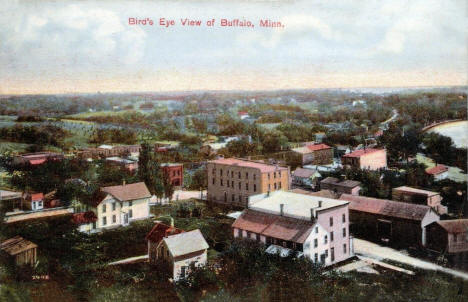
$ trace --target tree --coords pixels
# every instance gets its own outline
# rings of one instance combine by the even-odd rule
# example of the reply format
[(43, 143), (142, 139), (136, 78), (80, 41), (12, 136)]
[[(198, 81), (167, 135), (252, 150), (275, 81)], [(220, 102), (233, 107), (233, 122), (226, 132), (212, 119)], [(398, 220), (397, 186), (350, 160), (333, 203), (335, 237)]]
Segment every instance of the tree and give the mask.
[(170, 201), (171, 201), (174, 193), (174, 187), (171, 182), (168, 174), (164, 174), (163, 179), (164, 196)]
[(266, 131), (262, 133), (260, 139), (263, 147), (263, 151), (266, 153), (271, 153), (283, 150), (283, 149), (287, 148), (287, 139), (280, 131), (274, 130), (269, 130), (271, 131)]

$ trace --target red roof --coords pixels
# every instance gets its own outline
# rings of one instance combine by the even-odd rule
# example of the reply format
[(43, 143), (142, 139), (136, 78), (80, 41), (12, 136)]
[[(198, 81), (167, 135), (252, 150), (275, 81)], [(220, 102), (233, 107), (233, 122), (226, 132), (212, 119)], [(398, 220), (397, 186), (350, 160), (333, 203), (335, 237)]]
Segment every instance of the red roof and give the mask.
[(259, 169), (261, 173), (272, 172), (279, 170), (287, 170), (287, 168), (258, 162), (239, 159), (233, 158), (228, 158), (226, 159), (221, 159), (210, 161), (211, 163), (227, 165), (234, 166), (247, 167)]
[(361, 156), (376, 152), (381, 151), (386, 149), (381, 149), (365, 148), (367, 149), (363, 149), (357, 150), (353, 152), (343, 155), (343, 157), (361, 157)]
[(72, 223), (78, 224), (78, 225), (96, 222), (97, 221), (97, 217), (94, 212), (90, 211), (86, 212), (78, 213), (73, 214), (72, 221)]
[(316, 144), (314, 145), (308, 145), (306, 146), (309, 150), (314, 151), (329, 149), (331, 148), (331, 147), (325, 144)]
[(347, 194), (342, 194), (339, 199), (349, 201), (349, 210), (381, 215), (391, 217), (395, 217), (413, 220), (422, 220), (431, 209), (429, 206), (415, 204), (389, 200), (372, 198)]
[(435, 175), (443, 173), (448, 171), (448, 167), (442, 164), (434, 166), (436, 167), (428, 168), (425, 170), (427, 174)]
[(245, 111), (240, 111), (239, 110), (238, 115), (246, 115), (249, 113)]
[(29, 163), (32, 165), (39, 165), (45, 162), (47, 160), (45, 159), (31, 159), (33, 160), (29, 160)]
[(291, 218), (247, 209), (243, 211), (242, 215), (233, 223), (232, 227), (262, 235), (279, 239), (300, 243), (304, 242), (312, 231), (314, 224), (314, 222)]
[(468, 232), (468, 219), (457, 219), (453, 220), (443, 220), (436, 222), (449, 233), (464, 233)]
[(38, 201), (43, 200), (44, 196), (43, 193), (32, 193), (31, 196), (31, 201)]
[(183, 230), (170, 226), (160, 222), (159, 222), (155, 224), (155, 225), (151, 230), (146, 236), (145, 239), (156, 243), (160, 241), (164, 238), (169, 236), (170, 235), (178, 234), (184, 232)]

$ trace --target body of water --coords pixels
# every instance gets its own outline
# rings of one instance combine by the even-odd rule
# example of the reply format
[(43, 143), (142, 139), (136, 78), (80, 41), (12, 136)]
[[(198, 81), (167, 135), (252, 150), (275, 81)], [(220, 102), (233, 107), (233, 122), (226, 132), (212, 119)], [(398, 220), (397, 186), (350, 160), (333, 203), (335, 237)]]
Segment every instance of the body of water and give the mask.
[(468, 121), (458, 121), (456, 122), (451, 122), (439, 125), (430, 129), (429, 132), (436, 132), (442, 135), (446, 136), (451, 137), (457, 147), (467, 148), (468, 144)]

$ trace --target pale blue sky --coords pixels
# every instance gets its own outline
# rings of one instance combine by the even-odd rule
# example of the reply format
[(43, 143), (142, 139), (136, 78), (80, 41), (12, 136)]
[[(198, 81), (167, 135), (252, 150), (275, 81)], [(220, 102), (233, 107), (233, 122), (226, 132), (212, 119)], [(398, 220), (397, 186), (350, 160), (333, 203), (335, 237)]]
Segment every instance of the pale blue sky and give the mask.
[[(47, 93), (113, 91), (154, 91), (216, 89), (274, 89), (293, 88), (458, 85), (466, 84), (468, 60), (467, 49), (467, 11), (466, 0), (440, 1), (423, 0), (401, 1), (346, 1), (191, 1), (22, 1), (0, 0), (0, 93)], [(228, 18), (244, 18), (252, 21), (257, 26), (253, 29), (216, 27), (186, 28), (180, 26), (180, 19), (185, 17), (202, 20)], [(156, 26), (128, 26), (128, 17), (151, 18), (156, 22), (162, 17), (175, 19), (177, 26), (166, 29)], [(280, 29), (260, 28), (257, 21), (263, 18), (282, 21), (285, 27)]]

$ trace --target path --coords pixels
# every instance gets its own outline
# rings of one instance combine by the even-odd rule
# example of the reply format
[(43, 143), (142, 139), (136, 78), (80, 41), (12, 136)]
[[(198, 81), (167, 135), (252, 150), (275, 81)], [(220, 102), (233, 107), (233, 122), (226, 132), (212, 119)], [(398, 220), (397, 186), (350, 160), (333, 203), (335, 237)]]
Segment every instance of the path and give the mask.
[(114, 265), (127, 264), (139, 262), (143, 262), (147, 260), (148, 260), (148, 255), (140, 255), (142, 256), (137, 256), (124, 259), (109, 263), (107, 264), (110, 265)]
[(379, 261), (385, 259), (395, 261), (400, 263), (427, 270), (431, 270), (444, 272), (448, 274), (468, 280), (468, 273), (448, 268), (443, 267), (436, 264), (406, 255), (394, 249), (388, 247), (384, 247), (371, 242), (356, 238), (354, 238), (354, 251), (356, 255), (377, 260)]

